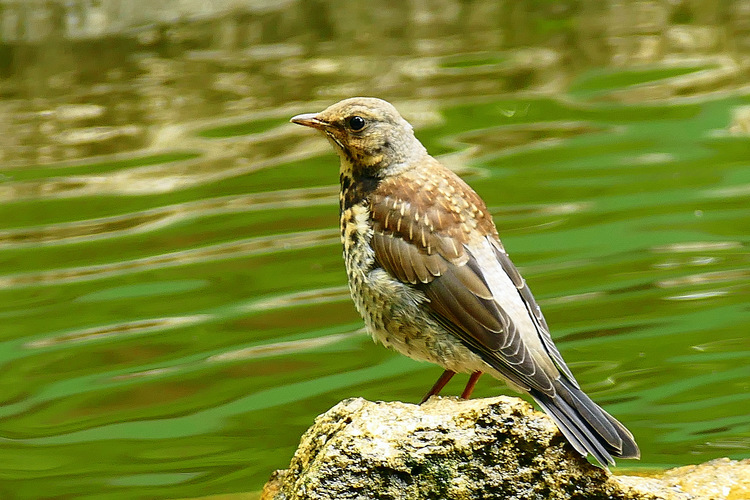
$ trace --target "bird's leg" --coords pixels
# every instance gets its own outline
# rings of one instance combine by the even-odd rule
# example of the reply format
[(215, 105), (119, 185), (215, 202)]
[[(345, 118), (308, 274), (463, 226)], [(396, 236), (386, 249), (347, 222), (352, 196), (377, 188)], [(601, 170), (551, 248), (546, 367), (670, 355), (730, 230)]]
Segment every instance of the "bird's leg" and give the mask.
[(482, 374), (481, 370), (472, 373), (468, 382), (465, 388), (460, 397), (463, 399), (469, 399), (478, 380)]
[(445, 370), (427, 394), (423, 398), (420, 402), (421, 404), (427, 401), (430, 397), (434, 395), (438, 395), (440, 392), (456, 373), (456, 372), (449, 370)]

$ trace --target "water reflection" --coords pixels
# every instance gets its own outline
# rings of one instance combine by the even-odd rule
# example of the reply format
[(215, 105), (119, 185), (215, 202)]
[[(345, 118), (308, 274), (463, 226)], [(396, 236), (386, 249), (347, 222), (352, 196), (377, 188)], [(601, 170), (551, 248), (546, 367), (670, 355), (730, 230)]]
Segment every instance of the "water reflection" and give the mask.
[[(289, 117), (355, 94), (378, 95), (393, 101), (412, 123), (427, 148), (464, 177), (484, 196), (512, 255), (544, 309), (558, 344), (588, 392), (631, 427), (642, 446), (644, 467), (692, 463), (721, 456), (746, 457), (748, 420), (738, 409), (748, 401), (747, 297), (749, 95), (750, 1), (723, 2), (440, 2), (440, 10), (422, 2), (404, 2), (381, 9), (358, 3), (249, 1), (228, 11), (224, 2), (69, 1), (29, 2), (0, 0), (0, 316), (5, 320), (0, 347), (4, 406), (0, 407), (0, 462), (11, 464), (1, 495), (32, 499), (45, 495), (174, 498), (258, 489), (272, 469), (286, 465), (300, 435), (316, 415), (347, 396), (417, 401), (439, 370), (389, 353), (360, 333), (361, 322), (348, 299), (339, 245), (336, 160), (324, 140), (286, 123)], [(489, 380), (476, 388), (479, 396), (495, 395), (505, 389)]]
[(102, 265), (44, 271), (15, 275), (0, 276), (0, 288), (56, 284), (103, 278), (118, 274), (133, 273), (151, 269), (183, 265), (220, 259), (225, 259), (299, 248), (310, 248), (335, 244), (341, 240), (337, 229), (325, 230), (260, 237), (191, 250), (153, 256), (137, 260), (123, 261)]
[(338, 188), (326, 186), (303, 189), (287, 190), (202, 200), (167, 206), (105, 218), (55, 224), (34, 228), (0, 231), (0, 247), (5, 246), (64, 243), (73, 241), (112, 237), (117, 235), (153, 231), (189, 218), (205, 217), (210, 215), (257, 210), (271, 210), (302, 206), (327, 205), (336, 205), (338, 198)]
[(75, 332), (71, 332), (39, 339), (26, 343), (26, 347), (33, 349), (49, 347), (72, 342), (94, 341), (109, 337), (119, 336), (158, 331), (183, 325), (198, 321), (202, 321), (206, 319), (198, 315), (191, 317), (180, 317), (162, 318), (131, 322), (115, 325), (108, 325), (103, 327), (93, 328)]
[(273, 356), (296, 353), (304, 350), (319, 349), (328, 345), (350, 338), (355, 335), (362, 335), (365, 331), (362, 329), (348, 334), (338, 334), (289, 342), (266, 344), (259, 346), (241, 349), (224, 353), (207, 358), (206, 362), (229, 362), (253, 359), (266, 356)]

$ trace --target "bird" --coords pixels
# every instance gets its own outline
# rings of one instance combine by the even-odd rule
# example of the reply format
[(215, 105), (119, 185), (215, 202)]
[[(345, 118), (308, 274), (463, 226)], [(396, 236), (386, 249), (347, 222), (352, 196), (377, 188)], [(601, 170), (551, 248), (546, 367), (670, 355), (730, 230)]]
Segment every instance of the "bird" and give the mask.
[(585, 394), (554, 343), (547, 322), (523, 277), (510, 259), (500, 239), (493, 218), (479, 195), (461, 178), (429, 154), (410, 125), (388, 101), (372, 97), (352, 97), (336, 103), (321, 112), (295, 115), (290, 122), (317, 130), (326, 137), (340, 157), (340, 231), (350, 295), (373, 339), (411, 358), (440, 365), (445, 371), (421, 402), (439, 393), (455, 373), (471, 374), (461, 398), (468, 399), (483, 372), (504, 381), (516, 391), (529, 394), (552, 419), (573, 448), (584, 457), (591, 455), (604, 470), (615, 463), (614, 458), (640, 458), (640, 451), (631, 432)]

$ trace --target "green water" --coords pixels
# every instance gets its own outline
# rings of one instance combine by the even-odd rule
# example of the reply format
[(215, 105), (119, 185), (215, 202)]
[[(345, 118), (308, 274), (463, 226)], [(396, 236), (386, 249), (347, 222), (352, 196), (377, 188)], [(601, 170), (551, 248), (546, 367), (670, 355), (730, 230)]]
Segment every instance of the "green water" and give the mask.
[[(28, 72), (16, 56), (3, 84), (4, 133), (0, 194), (0, 498), (175, 498), (260, 489), (272, 470), (286, 467), (302, 433), (318, 415), (346, 397), (417, 402), (442, 370), (401, 357), (370, 341), (349, 299), (338, 237), (337, 159), (323, 138), (286, 122), (293, 114), (318, 110), (348, 95), (378, 95), (396, 103), (429, 150), (463, 175), (489, 205), (505, 245), (541, 304), (558, 346), (586, 392), (631, 429), (643, 450), (641, 462), (623, 461), (621, 467), (658, 468), (702, 462), (717, 457), (750, 458), (750, 265), (750, 99), (746, 74), (731, 51), (747, 34), (734, 30), (735, 45), (683, 52), (670, 46), (651, 58), (606, 42), (614, 37), (637, 44), (657, 35), (669, 40), (668, 25), (656, 35), (625, 25), (617, 36), (587, 30), (585, 20), (607, 12), (559, 12), (543, 3), (508, 18), (480, 1), (485, 9), (424, 24), (416, 14), (393, 11), (373, 20), (358, 9), (363, 29), (354, 31), (328, 6), (310, 19), (304, 3), (280, 11), (237, 14), (176, 26), (171, 36), (146, 43), (142, 38), (109, 39), (114, 56), (101, 60), (101, 48), (71, 44), (64, 50), (82, 69), (99, 60), (98, 74), (30, 62)], [(499, 382), (482, 378), (475, 397), (512, 393)], [(466, 378), (457, 377), (443, 393), (458, 394)], [(54, 84), (63, 76), (73, 83), (63, 91)], [(84, 140), (70, 131), (100, 135)], [(65, 105), (81, 111), (72, 119)]]

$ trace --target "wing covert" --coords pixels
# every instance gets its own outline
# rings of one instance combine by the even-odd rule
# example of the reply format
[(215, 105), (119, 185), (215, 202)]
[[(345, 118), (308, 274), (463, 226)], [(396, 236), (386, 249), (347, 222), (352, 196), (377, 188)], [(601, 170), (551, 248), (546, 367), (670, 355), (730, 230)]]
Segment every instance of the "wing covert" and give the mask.
[[(467, 185), (466, 189), (477, 198), (470, 202), (456, 192), (449, 201), (440, 196), (428, 196), (441, 189), (433, 188), (410, 192), (406, 198), (393, 190), (380, 189), (370, 198), (373, 221), (373, 234), (371, 242), (377, 262), (396, 279), (423, 291), (429, 300), (425, 305), (431, 308), (436, 319), (484, 360), (517, 385), (553, 394), (552, 379), (557, 374), (547, 374), (530, 351), (521, 332), (510, 316), (502, 307), (503, 297), (494, 297), (480, 262), (470, 249), (472, 242), (483, 239), (479, 234), (484, 233), (491, 240), (496, 238), (496, 232), (483, 204)], [(512, 266), (510, 277), (515, 285), (520, 276)], [(477, 223), (470, 225), (465, 221), (478, 219), (485, 227), (477, 228)], [(520, 288), (507, 287), (520, 294), (530, 308)], [(489, 229), (483, 217), (477, 217), (478, 211), (489, 220)], [(544, 326), (543, 318), (533, 320)], [(507, 265), (500, 261), (504, 272)], [(414, 186), (414, 182), (402, 184)]]

